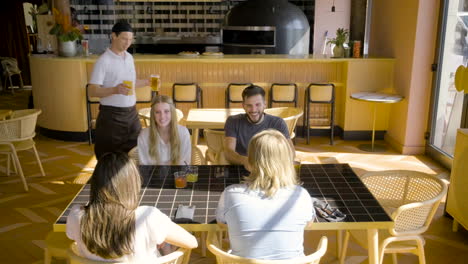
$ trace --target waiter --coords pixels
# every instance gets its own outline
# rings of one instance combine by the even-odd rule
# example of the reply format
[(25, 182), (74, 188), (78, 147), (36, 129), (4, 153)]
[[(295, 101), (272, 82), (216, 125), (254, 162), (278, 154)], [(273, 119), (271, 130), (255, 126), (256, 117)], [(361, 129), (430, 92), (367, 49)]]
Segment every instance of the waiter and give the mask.
[(88, 88), (89, 96), (100, 98), (99, 114), (96, 122), (95, 139), (95, 150), (96, 158), (99, 159), (104, 153), (109, 152), (120, 151), (127, 152), (137, 145), (137, 140), (141, 127), (135, 105), (136, 103), (135, 88), (137, 88), (149, 85), (149, 80), (136, 80), (136, 74), (134, 62), (132, 55), (126, 51), (132, 43), (133, 37), (133, 30), (129, 23), (120, 21), (113, 26), (111, 37), (112, 40), (111, 45), (99, 58), (94, 66), (90, 81)]

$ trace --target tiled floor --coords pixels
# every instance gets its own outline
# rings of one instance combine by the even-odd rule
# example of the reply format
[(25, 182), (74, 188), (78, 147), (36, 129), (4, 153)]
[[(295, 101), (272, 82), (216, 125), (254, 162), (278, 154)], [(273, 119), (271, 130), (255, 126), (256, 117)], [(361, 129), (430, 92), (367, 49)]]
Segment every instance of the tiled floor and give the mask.
[[(91, 174), (96, 162), (91, 147), (85, 142), (66, 142), (54, 140), (38, 135), (35, 139), (47, 177), (41, 177), (32, 152), (26, 151), (18, 153), (30, 188), (28, 193), (23, 192), (21, 182), (16, 175), (6, 176), (6, 159), (3, 154), (0, 158), (0, 263), (42, 263), (45, 236), (52, 228), (52, 224), (78, 191), (81, 185)], [(305, 163), (349, 163), (359, 176), (367, 171), (397, 169), (416, 170), (435, 175), (448, 180), (448, 172), (426, 156), (401, 155), (390, 149), (384, 153), (367, 153), (355, 148), (361, 142), (351, 141), (343, 141), (337, 138), (334, 146), (328, 145), (328, 137), (313, 137), (311, 144), (306, 145), (303, 139), (298, 137), (296, 145), (297, 154)], [(430, 228), (425, 234), (427, 263), (465, 263), (468, 258), (468, 232), (462, 229), (457, 234), (451, 231), (451, 220), (444, 215), (444, 204), (442, 204)], [(308, 231), (306, 235), (305, 252), (314, 251), (320, 235), (327, 235), (329, 239), (328, 251), (321, 263), (337, 263), (335, 251), (336, 245), (336, 234), (331, 231)], [(27, 106), (27, 92), (21, 92), (14, 97), (9, 94), (0, 94), (0, 108), (21, 109)], [(346, 263), (367, 263), (367, 251), (356, 244), (351, 243)], [(191, 263), (215, 263), (214, 257), (201, 257), (196, 250), (192, 255)], [(418, 263), (417, 258), (411, 255), (401, 255), (398, 263)], [(391, 258), (387, 257), (384, 263), (390, 263)], [(205, 145), (200, 145), (201, 150), (205, 149)]]

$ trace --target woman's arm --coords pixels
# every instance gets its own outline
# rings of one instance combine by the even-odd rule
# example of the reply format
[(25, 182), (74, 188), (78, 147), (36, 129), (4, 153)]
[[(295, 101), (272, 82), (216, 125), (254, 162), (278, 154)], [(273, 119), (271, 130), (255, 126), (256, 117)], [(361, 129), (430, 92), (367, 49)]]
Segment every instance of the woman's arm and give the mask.
[(168, 232), (166, 238), (164, 242), (180, 247), (185, 248), (190, 248), (190, 249), (198, 247), (198, 243), (195, 237), (174, 222), (170, 222), (167, 227), (168, 227)]

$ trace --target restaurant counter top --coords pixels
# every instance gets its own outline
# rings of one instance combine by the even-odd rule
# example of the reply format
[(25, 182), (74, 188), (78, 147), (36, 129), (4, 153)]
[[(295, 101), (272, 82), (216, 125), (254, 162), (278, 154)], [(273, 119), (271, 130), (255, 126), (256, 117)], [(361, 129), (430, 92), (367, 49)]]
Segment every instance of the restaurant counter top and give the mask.
[[(183, 60), (192, 61), (210, 61), (217, 60), (215, 61), (235, 62), (247, 60), (251, 62), (261, 62), (266, 61), (271, 62), (271, 60), (292, 61), (296, 61), (301, 62), (305, 61), (322, 62), (337, 62), (363, 60), (369, 61), (382, 60), (395, 60), (392, 58), (379, 58), (375, 57), (359, 58), (334, 58), (321, 55), (296, 55), (274, 54), (259, 55), (257, 54), (236, 54), (232, 55), (226, 54), (220, 56), (210, 55), (205, 55), (191, 56), (164, 54), (159, 55), (155, 54), (132, 54), (135, 61), (151, 61), (155, 60), (162, 61), (185, 61)], [(93, 54), (89, 56), (62, 57), (52, 54), (38, 54), (30, 56), (42, 59), (52, 59), (74, 61), (78, 61), (95, 62), (100, 56)]]
[[(229, 83), (254, 83), (263, 87), (269, 97), (269, 90), (272, 83), (296, 83), (298, 87), (298, 107), (303, 107), (305, 89), (311, 83), (332, 82), (336, 87), (336, 100), (335, 123), (337, 127), (338, 135), (342, 135), (344, 139), (366, 139), (372, 127), (372, 112), (368, 104), (350, 100), (350, 95), (355, 92), (375, 91), (383, 89), (393, 91), (394, 58), (343, 58), (339, 59), (310, 55), (304, 56), (282, 55), (239, 55), (207, 56), (201, 55), (193, 57), (177, 55), (155, 55), (135, 54), (134, 58), (138, 79), (148, 79), (151, 74), (160, 74), (162, 84), (160, 94), (172, 95), (172, 83), (182, 83), (197, 82), (203, 91), (203, 107), (208, 108), (224, 108), (225, 90)], [(42, 113), (37, 120), (42, 132), (46, 131), (48, 136), (60, 139), (86, 140), (87, 125), (86, 94), (85, 88), (91, 74), (93, 66), (99, 56), (93, 55), (86, 57), (58, 57), (54, 55), (31, 55), (30, 60), (34, 102), (35, 107), (41, 109)], [(376, 124), (377, 138), (387, 129), (391, 106), (381, 106), (379, 110), (379, 118)], [(327, 112), (327, 106), (316, 106), (311, 110), (317, 112), (317, 120), (324, 119), (322, 115)], [(176, 104), (186, 116), (189, 108), (196, 105)], [(96, 116), (97, 105), (93, 105), (92, 115)], [(136, 108), (147, 107), (150, 104), (140, 104)], [(273, 106), (293, 106), (290, 104), (276, 104)], [(234, 104), (230, 107), (240, 107), (240, 104)], [(297, 124), (302, 125), (302, 118)]]

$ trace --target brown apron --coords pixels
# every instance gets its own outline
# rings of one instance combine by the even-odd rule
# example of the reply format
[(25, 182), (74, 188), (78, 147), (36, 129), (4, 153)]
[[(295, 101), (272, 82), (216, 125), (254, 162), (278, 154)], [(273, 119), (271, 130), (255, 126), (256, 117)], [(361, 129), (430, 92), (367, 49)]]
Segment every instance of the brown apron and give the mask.
[(117, 107), (102, 105), (100, 105), (98, 117), (96, 122), (95, 139), (95, 150), (96, 158), (99, 159), (105, 152), (115, 152), (119, 151), (129, 153), (127, 152), (137, 145), (137, 141), (141, 126), (135, 106), (129, 107)]

